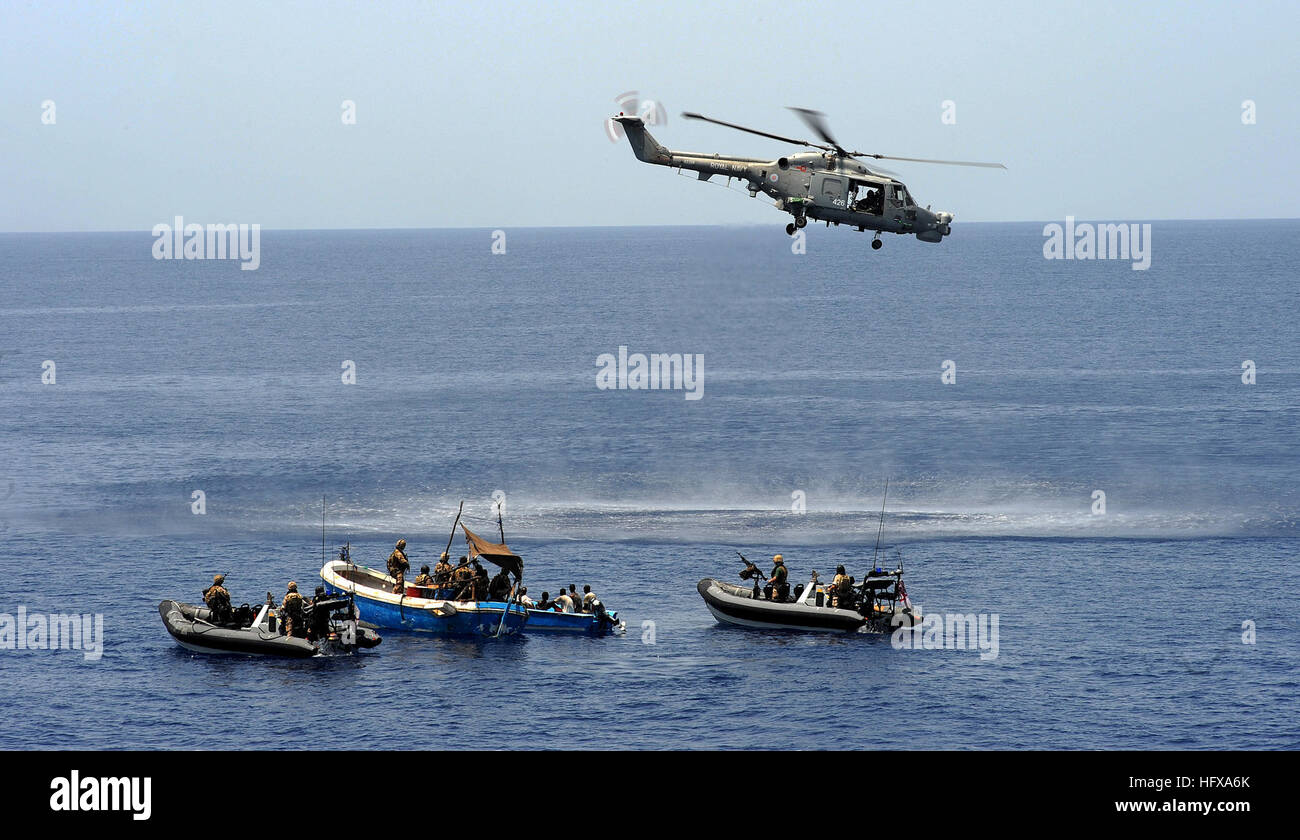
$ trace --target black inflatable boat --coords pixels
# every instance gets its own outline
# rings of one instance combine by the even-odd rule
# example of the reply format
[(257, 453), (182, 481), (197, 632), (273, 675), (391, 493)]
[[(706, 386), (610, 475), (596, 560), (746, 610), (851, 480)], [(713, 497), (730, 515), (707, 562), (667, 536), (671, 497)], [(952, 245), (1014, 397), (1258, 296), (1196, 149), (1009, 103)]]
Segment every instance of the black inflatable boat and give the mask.
[(183, 647), (194, 652), (207, 653), (257, 655), (304, 658), (320, 655), (350, 654), (360, 649), (376, 647), (381, 640), (376, 632), (359, 626), (354, 605), (346, 597), (311, 606), (307, 623), (312, 625), (310, 611), (321, 610), (326, 619), (316, 625), (320, 631), (313, 640), (285, 635), (278, 629), (273, 608), (264, 604), (255, 615), (246, 606), (236, 610), (232, 621), (217, 624), (209, 608), (168, 600), (160, 602), (159, 612), (167, 631)]
[[(909, 626), (920, 621), (920, 613), (907, 601), (901, 567), (892, 572), (872, 571), (861, 584), (855, 586), (851, 602), (844, 607), (832, 606), (828, 587), (820, 583), (815, 571), (809, 584), (796, 587), (794, 597), (788, 600), (769, 600), (756, 584), (749, 588), (709, 578), (698, 581), (697, 590), (716, 619), (722, 623), (752, 628), (835, 632), (887, 633), (899, 626)], [(740, 576), (747, 577), (748, 569)]]

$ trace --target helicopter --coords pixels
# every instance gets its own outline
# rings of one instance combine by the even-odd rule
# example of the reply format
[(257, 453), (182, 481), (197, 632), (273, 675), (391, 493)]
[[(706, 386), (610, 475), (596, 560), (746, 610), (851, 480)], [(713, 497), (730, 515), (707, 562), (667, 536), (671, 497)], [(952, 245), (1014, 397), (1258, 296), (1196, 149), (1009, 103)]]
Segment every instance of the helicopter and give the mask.
[(951, 232), (952, 213), (918, 206), (904, 184), (888, 171), (868, 167), (860, 158), (1004, 169), (1004, 164), (900, 157), (846, 150), (833, 138), (824, 114), (807, 108), (789, 108), (824, 142), (818, 143), (765, 132), (691, 112), (682, 113), (683, 118), (699, 120), (819, 151), (790, 153), (775, 160), (669, 150), (658, 143), (646, 129), (643, 117), (622, 113), (610, 118), (621, 124), (637, 159), (648, 163), (697, 172), (699, 181), (708, 181), (715, 175), (744, 180), (751, 199), (761, 191), (775, 199), (776, 209), (792, 214), (793, 221), (786, 225), (786, 233), (792, 236), (812, 219), (838, 226), (842, 224), (856, 227), (858, 231), (875, 230), (872, 249), (882, 248), (881, 233), (914, 234), (920, 241), (938, 243)]

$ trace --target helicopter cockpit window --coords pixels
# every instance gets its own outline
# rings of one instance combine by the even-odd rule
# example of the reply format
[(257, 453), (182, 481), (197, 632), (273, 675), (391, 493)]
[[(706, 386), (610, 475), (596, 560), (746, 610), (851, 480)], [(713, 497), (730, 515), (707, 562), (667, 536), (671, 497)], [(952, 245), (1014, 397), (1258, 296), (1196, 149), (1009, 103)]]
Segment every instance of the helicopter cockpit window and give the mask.
[(911, 206), (912, 202), (904, 186), (897, 184), (891, 184), (889, 187), (890, 193), (889, 202), (891, 208), (900, 208), (906, 206)]

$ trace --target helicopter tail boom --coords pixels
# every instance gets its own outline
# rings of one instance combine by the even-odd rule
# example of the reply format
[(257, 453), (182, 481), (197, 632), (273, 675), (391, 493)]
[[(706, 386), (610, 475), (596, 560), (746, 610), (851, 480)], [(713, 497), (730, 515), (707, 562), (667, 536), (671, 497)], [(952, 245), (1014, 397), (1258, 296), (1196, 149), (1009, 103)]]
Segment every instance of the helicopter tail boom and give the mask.
[(622, 126), (636, 157), (645, 163), (698, 172), (700, 180), (708, 180), (715, 175), (747, 181), (751, 193), (756, 193), (761, 187), (762, 180), (767, 170), (783, 168), (780, 162), (759, 158), (728, 156), (671, 150), (659, 144), (646, 129), (643, 119), (638, 116), (621, 114), (611, 118)]
[(644, 121), (641, 117), (632, 115), (619, 115), (612, 119), (621, 124), (637, 159), (647, 162), (667, 165), (672, 161), (672, 153), (656, 141), (650, 133), (646, 131)]

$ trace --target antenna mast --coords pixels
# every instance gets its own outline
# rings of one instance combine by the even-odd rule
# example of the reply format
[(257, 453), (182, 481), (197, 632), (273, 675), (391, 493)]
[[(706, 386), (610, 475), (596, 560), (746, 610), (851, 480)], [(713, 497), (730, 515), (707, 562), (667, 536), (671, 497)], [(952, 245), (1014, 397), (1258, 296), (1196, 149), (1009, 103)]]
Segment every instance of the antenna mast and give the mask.
[(882, 497), (882, 506), (875, 550), (873, 554), (873, 568), (875, 568), (877, 560), (881, 536), (883, 529), (883, 518), (885, 510), (889, 481), (888, 476), (885, 485), (884, 493)]

